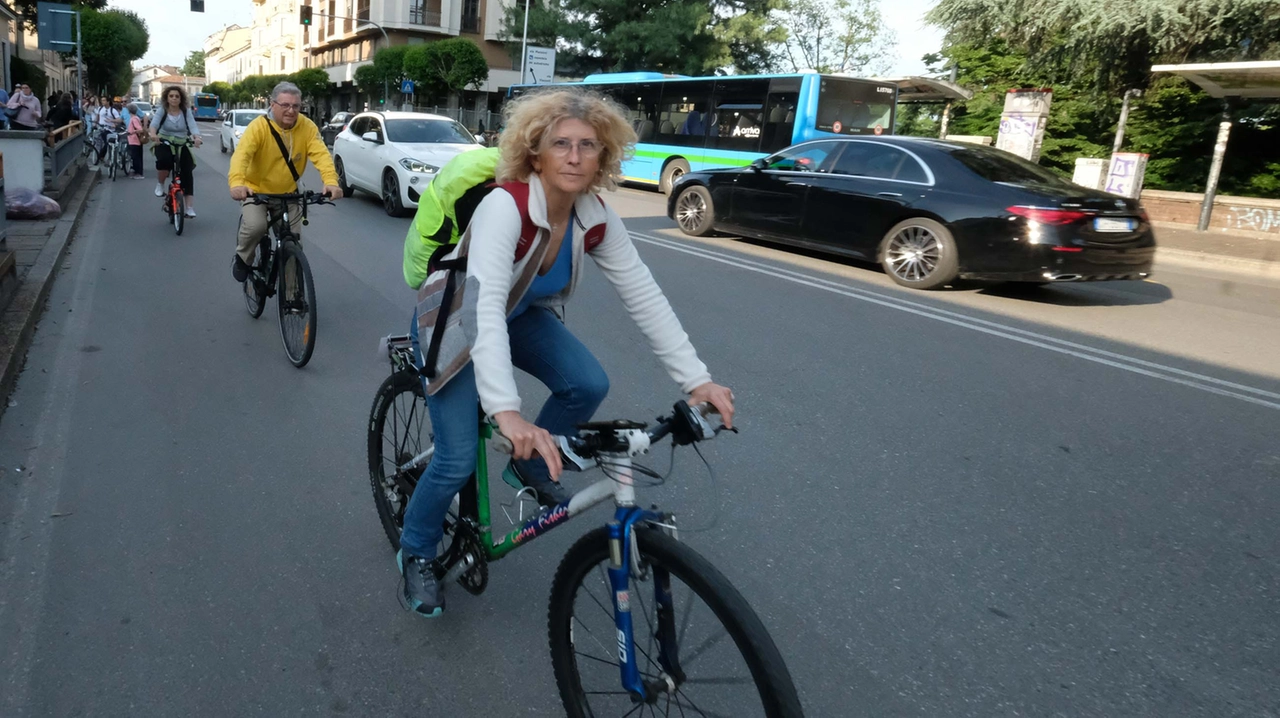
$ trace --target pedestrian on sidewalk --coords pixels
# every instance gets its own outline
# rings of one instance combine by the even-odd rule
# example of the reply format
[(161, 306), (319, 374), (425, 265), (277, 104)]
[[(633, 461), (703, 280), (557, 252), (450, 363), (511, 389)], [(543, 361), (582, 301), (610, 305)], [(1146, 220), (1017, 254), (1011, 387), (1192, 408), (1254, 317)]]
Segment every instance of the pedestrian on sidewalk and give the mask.
[(130, 119), (127, 131), (127, 139), (129, 156), (131, 161), (132, 171), (129, 178), (136, 179), (144, 179), (143, 166), (143, 144), (147, 131), (141, 120), (138, 107), (134, 103), (130, 103), (128, 107), (130, 114)]
[[(0, 86), (0, 106), (7, 106), (10, 96), (7, 90), (2, 86)], [(6, 113), (0, 112), (0, 129), (6, 130), (9, 129), (9, 120)]]
[(10, 109), (18, 109), (17, 114), (10, 119), (11, 128), (15, 130), (36, 131), (42, 130), (41, 123), (42, 113), (40, 100), (33, 95), (30, 85), (24, 83), (17, 88), (21, 92), (16, 92), (5, 106)]

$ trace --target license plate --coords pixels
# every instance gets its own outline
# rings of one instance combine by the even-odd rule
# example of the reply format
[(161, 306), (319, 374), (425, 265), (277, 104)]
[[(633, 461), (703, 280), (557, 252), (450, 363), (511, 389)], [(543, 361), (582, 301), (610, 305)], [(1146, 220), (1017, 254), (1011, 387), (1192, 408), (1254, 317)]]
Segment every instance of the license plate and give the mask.
[(1128, 218), (1102, 218), (1101, 217), (1093, 219), (1093, 227), (1096, 232), (1130, 232), (1134, 230), (1136, 226), (1136, 220)]

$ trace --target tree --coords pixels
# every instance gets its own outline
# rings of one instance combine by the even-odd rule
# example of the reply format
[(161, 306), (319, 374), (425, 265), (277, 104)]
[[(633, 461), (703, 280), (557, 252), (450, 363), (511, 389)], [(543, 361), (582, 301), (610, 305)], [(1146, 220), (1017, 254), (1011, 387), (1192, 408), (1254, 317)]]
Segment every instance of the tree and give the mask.
[(1110, 93), (1136, 87), (1145, 87), (1150, 81), (1149, 65), (1160, 62), (1215, 61), (1261, 59), (1280, 55), (1280, 3), (1270, 0), (1101, 0), (942, 0), (925, 16), (928, 21), (947, 30), (947, 42), (980, 45), (994, 37), (1002, 38), (1032, 64), (1052, 67), (1056, 78), (1089, 77), (1096, 89)]
[(201, 91), (216, 95), (223, 105), (232, 105), (236, 100), (236, 91), (233, 86), (227, 83), (221, 81), (206, 84)]
[(464, 38), (456, 38), (412, 46), (404, 57), (404, 75), (423, 87), (421, 94), (437, 94), (456, 93), (468, 88), (479, 88), (488, 77), (488, 65), (479, 47), (471, 40)]
[[(780, 7), (783, 0), (548, 0), (531, 6), (528, 23), (530, 44), (560, 49), (557, 66), (563, 74), (579, 75), (597, 72), (646, 70), (699, 75), (735, 68), (741, 71), (761, 70), (772, 63), (772, 45), (781, 40), (779, 31), (768, 23), (769, 12)], [(521, 39), (524, 22), (524, 4), (511, 3), (504, 16), (500, 37), (509, 41)]]
[(365, 65), (357, 67), (354, 76), (354, 82), (361, 93), (373, 96), (380, 96), (383, 89), (383, 82), (382, 75), (374, 65)]
[(186, 76), (205, 77), (205, 53), (202, 51), (191, 51), (180, 71), (181, 74)]
[[(38, 30), (38, 3), (42, 0), (14, 0), (10, 5), (23, 19), (28, 30), (34, 32)], [(73, 3), (77, 9), (90, 9), (101, 10), (107, 6), (109, 0), (78, 0)]]
[(318, 68), (307, 68), (292, 74), (288, 79), (300, 88), (304, 98), (314, 100), (322, 98), (331, 93), (331, 82), (328, 74), (325, 70)]
[(888, 70), (893, 42), (893, 33), (885, 27), (877, 2), (873, 0), (791, 0), (786, 7), (774, 11), (773, 19), (786, 36), (777, 55), (785, 57), (791, 71), (812, 69), (825, 73), (879, 74)]
[(252, 75), (232, 85), (235, 93), (234, 101), (245, 104), (263, 102), (269, 99), (271, 90), (280, 82), (289, 80), (289, 76), (281, 75)]
[(81, 14), (83, 59), (86, 67), (86, 81), (89, 87), (101, 90), (109, 94), (127, 94), (132, 78), (132, 62), (142, 57), (147, 51), (149, 44), (149, 36), (146, 24), (137, 14), (126, 10), (99, 11), (91, 8), (82, 8)]

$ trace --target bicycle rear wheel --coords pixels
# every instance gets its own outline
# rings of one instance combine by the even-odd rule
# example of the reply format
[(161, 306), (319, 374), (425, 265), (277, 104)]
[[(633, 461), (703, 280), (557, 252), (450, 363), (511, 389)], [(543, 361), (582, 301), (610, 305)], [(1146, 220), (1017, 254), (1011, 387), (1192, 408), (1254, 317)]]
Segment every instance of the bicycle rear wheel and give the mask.
[(250, 266), (250, 274), (242, 284), (246, 303), (246, 307), (251, 317), (255, 319), (259, 318), (264, 311), (269, 268), (268, 263), (268, 256), (270, 249), (270, 240), (265, 237), (260, 240), (256, 248), (253, 262)]
[[(803, 715), (799, 699), (783, 659), (761, 621), (731, 583), (700, 554), (657, 530), (636, 526), (635, 531), (643, 572), (639, 581), (635, 566), (627, 594), (619, 597), (630, 604), (637, 662), (646, 688), (646, 705), (637, 706), (621, 685), (613, 592), (606, 569), (610, 560), (606, 529), (599, 528), (583, 536), (566, 554), (557, 571), (551, 593), (549, 615), (550, 646), (554, 672), (567, 715), (573, 717), (655, 715), (789, 718)], [(671, 610), (659, 610), (655, 589), (659, 587), (671, 598)]]
[(378, 389), (371, 411), (367, 440), (369, 472), (374, 501), (380, 521), (393, 550), (400, 549), (399, 535), (403, 527), (404, 513), (413, 488), (429, 463), (429, 459), (419, 467), (406, 471), (398, 469), (421, 453), (432, 449), (433, 436), (420, 380), (411, 371), (400, 371), (389, 376)]
[(277, 306), (278, 304), (281, 335), (288, 358), (297, 367), (301, 368), (308, 363), (314, 350), (316, 335), (316, 313), (314, 284), (308, 261), (300, 246), (293, 242), (284, 242), (280, 248)]
[(95, 166), (99, 165), (100, 160), (98, 147), (93, 142), (85, 142), (83, 152), (86, 158), (87, 165), (91, 166)]
[(171, 218), (176, 234), (181, 237), (185, 224), (185, 197), (181, 190), (177, 190), (173, 195), (169, 210), (171, 214)]

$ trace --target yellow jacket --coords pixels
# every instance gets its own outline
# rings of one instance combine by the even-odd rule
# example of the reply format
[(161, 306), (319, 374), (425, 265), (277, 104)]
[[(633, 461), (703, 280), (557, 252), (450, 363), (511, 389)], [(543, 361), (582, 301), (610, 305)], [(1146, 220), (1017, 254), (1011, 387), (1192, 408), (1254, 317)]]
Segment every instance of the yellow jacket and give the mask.
[(305, 171), (308, 158), (320, 173), (325, 186), (338, 186), (338, 178), (329, 152), (315, 123), (301, 114), (292, 129), (284, 129), (270, 120), (269, 113), (250, 122), (236, 146), (229, 170), (229, 187), (245, 186), (255, 193), (280, 194), (296, 192), (296, 185), (268, 126), (268, 122), (272, 122), (292, 157), (294, 166), (300, 176)]

